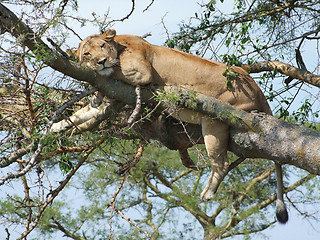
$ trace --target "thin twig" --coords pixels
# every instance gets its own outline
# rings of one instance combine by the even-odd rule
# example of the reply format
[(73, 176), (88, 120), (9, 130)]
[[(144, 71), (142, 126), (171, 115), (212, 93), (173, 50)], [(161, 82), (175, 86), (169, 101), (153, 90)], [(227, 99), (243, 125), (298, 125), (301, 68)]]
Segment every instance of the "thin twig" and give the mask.
[(107, 239), (111, 239), (112, 233), (112, 221), (114, 210), (114, 203), (116, 199), (116, 198), (123, 186), (126, 178), (126, 174), (125, 176), (123, 176), (119, 185), (117, 189), (112, 198), (107, 206), (107, 208), (112, 207), (110, 214), (109, 221), (109, 238)]
[(144, 39), (153, 35), (151, 34), (153, 33), (149, 32), (144, 34), (140, 37), (143, 38), (144, 38)]
[(126, 166), (121, 169), (120, 171), (121, 171), (123, 176), (119, 185), (119, 186), (116, 191), (107, 207), (107, 208), (111, 206), (115, 202), (116, 198), (124, 184), (126, 177), (129, 172), (139, 161), (142, 156), (142, 152), (143, 154), (145, 144), (143, 142), (139, 147), (137, 152), (133, 160), (127, 162)]
[(125, 220), (131, 225), (138, 229), (139, 231), (143, 233), (149, 238), (150, 236), (147, 232), (142, 229), (128, 218), (126, 218), (122, 212), (118, 209), (115, 207), (114, 203), (124, 184), (126, 178), (130, 170), (138, 163), (142, 156), (142, 154), (144, 150), (145, 143), (141, 143), (139, 147), (137, 152), (133, 160), (129, 161), (121, 170), (123, 176), (118, 187), (108, 205), (107, 204), (107, 208), (112, 207), (112, 208), (109, 219), (109, 227), (110, 225), (109, 232), (109, 239), (111, 239), (112, 231), (112, 222), (113, 212), (115, 211)]
[(10, 240), (10, 233), (8, 228), (5, 228), (5, 230), (7, 234), (6, 240)]
[(111, 23), (119, 21), (122, 22), (130, 17), (133, 13), (135, 9), (135, 0), (132, 0), (132, 6), (131, 10), (126, 16), (121, 19), (116, 20), (112, 20), (109, 24), (111, 24)]
[(245, 157), (239, 157), (239, 158), (230, 164), (228, 168), (227, 172), (229, 172), (236, 167), (246, 159)]
[[(33, 213), (32, 209), (30, 205), (30, 191), (29, 193), (30, 188), (27, 181), (26, 176), (22, 176), (22, 179), (24, 187), (25, 198), (24, 198), (26, 202), (26, 208), (28, 208), (27, 212), (28, 212), (27, 214), (25, 226), (25, 230), (26, 232), (29, 228), (32, 220), (32, 213)], [(19, 168), (22, 169), (24, 167), (22, 163), (19, 163)]]
[(86, 240), (86, 238), (84, 238), (77, 236), (74, 234), (76, 232), (71, 232), (66, 229), (53, 217), (51, 218), (52, 220), (56, 225), (57, 226), (53, 226), (63, 232), (65, 235), (66, 236), (75, 240)]
[(161, 17), (161, 23), (163, 26), (163, 27), (165, 30), (167, 37), (168, 41), (170, 38), (170, 34), (168, 28), (167, 29), (166, 25), (164, 21), (165, 16), (166, 18), (167, 12), (165, 15)]
[(154, 1), (155, 0), (151, 0), (151, 3), (142, 11), (145, 12), (146, 11), (153, 5)]
[(112, 210), (113, 209), (125, 220), (131, 225), (135, 227), (137, 229), (142, 233), (146, 235), (147, 238), (151, 238), (151, 235), (148, 235), (150, 234), (141, 228), (136, 224), (129, 219), (131, 218), (127, 218), (119, 209), (114, 206), (114, 204), (110, 205), (112, 206)]
[(125, 176), (123, 176), (120, 182), (119, 186), (113, 196), (111, 200), (110, 201), (110, 202), (107, 207), (108, 208), (113, 205), (116, 199), (116, 198), (123, 186), (126, 178), (126, 174)]

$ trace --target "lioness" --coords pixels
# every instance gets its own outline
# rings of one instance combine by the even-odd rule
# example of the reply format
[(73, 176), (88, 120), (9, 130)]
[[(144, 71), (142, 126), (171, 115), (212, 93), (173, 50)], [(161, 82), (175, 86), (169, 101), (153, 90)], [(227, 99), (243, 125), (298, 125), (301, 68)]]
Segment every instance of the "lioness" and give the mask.
[[(100, 74), (115, 79), (124, 81), (134, 86), (150, 84), (165, 85), (173, 85), (193, 90), (229, 103), (234, 107), (248, 111), (257, 110), (268, 114), (272, 114), (271, 110), (262, 92), (250, 75), (241, 68), (237, 67), (232, 67), (229, 69), (237, 75), (231, 79), (232, 89), (227, 89), (226, 78), (224, 75), (226, 68), (225, 64), (212, 61), (166, 47), (152, 45), (140, 37), (132, 35), (116, 35), (116, 30), (108, 30), (100, 35), (89, 36), (81, 42), (75, 53), (79, 61), (94, 69)], [(227, 173), (229, 162), (227, 156), (227, 151), (229, 136), (229, 126), (223, 122), (209, 117), (201, 113), (186, 109), (181, 109), (173, 114), (174, 117), (183, 121), (201, 125), (205, 144), (207, 152), (212, 164), (212, 171), (208, 182), (202, 192), (200, 197), (202, 201), (206, 201), (212, 198)], [(282, 170), (280, 165), (276, 164), (278, 186), (277, 215), (278, 220), (283, 223), (287, 222), (288, 216), (283, 200)]]

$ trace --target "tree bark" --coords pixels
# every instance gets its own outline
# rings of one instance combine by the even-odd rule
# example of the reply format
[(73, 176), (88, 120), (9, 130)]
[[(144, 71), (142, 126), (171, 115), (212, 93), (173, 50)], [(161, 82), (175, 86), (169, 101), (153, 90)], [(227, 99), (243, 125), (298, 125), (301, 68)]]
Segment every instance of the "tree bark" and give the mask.
[(293, 79), (297, 79), (317, 87), (320, 87), (320, 76), (316, 75), (313, 74), (305, 70), (296, 68), (295, 67), (288, 64), (277, 61), (264, 61), (260, 62), (257, 62), (250, 65), (244, 63), (241, 67), (250, 73), (259, 73), (265, 71), (271, 71), (276, 70), (292, 78)]
[[(190, 98), (189, 91), (182, 89), (175, 91), (179, 88), (165, 86), (167, 87), (153, 87), (157, 89), (163, 89), (168, 92), (176, 91), (180, 96), (180, 100), (177, 106), (188, 108), (208, 114), (214, 118), (218, 118), (228, 123), (231, 128), (231, 139), (229, 148), (238, 155), (248, 157), (261, 157), (278, 161), (282, 163), (290, 164), (306, 170), (314, 174), (320, 175), (320, 159), (319, 155), (320, 145), (320, 133), (299, 125), (285, 122), (263, 114), (256, 114), (247, 113), (241, 110), (232, 108), (230, 104), (221, 102), (213, 98), (199, 94), (196, 98)], [(104, 78), (91, 69), (82, 67), (49, 48), (40, 38), (36, 36), (32, 30), (18, 19), (9, 9), (0, 4), (0, 20), (1, 32), (7, 31), (13, 36), (20, 39), (21, 42), (36, 54), (40, 46), (50, 57), (44, 60), (47, 65), (60, 72), (81, 81), (88, 82), (109, 98), (115, 99), (123, 102), (127, 104), (135, 104), (135, 91), (134, 87), (120, 81)], [(153, 101), (154, 93), (149, 86), (142, 89), (141, 93), (143, 102), (148, 102)], [(193, 131), (198, 132), (197, 126)]]

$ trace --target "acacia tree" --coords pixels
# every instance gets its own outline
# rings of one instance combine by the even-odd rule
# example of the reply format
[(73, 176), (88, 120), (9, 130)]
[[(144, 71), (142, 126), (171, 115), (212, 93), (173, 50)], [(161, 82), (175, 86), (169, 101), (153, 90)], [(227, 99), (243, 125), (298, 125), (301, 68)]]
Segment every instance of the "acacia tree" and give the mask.
[[(1, 219), (8, 239), (17, 236), (24, 240), (35, 228), (41, 236), (59, 232), (72, 239), (127, 239), (151, 237), (155, 239), (200, 238), (198, 231), (203, 228), (205, 239), (226, 238), (232, 236), (259, 232), (275, 223), (268, 207), (275, 201), (273, 167), (266, 161), (248, 160), (232, 170), (220, 188), (214, 200), (208, 203), (199, 203), (198, 197), (208, 174), (205, 155), (199, 147), (194, 148), (192, 158), (197, 159), (198, 171), (187, 169), (179, 162), (179, 156), (149, 139), (156, 139), (172, 149), (180, 149), (201, 140), (198, 127), (179, 123), (172, 119), (164, 117), (161, 137), (152, 123), (159, 114), (152, 103), (146, 103), (143, 107), (143, 115), (134, 128), (128, 127), (127, 120), (132, 110), (123, 104), (135, 105), (134, 89), (119, 82), (102, 79), (89, 69), (84, 69), (69, 60), (61, 49), (67, 33), (75, 33), (67, 23), (71, 18), (66, 12), (77, 7), (77, 1), (20, 1), (29, 8), (23, 8), (24, 13), (18, 18), (1, 4), (0, 24), (3, 35), (1, 46), (1, 129), (2, 133), (1, 146), (2, 188), (9, 193), (1, 199)], [(302, 85), (301, 80), (316, 86), (318, 77), (308, 72), (301, 56), (304, 41), (317, 41), (319, 3), (311, 1), (291, 1), (287, 2), (253, 1), (246, 6), (241, 0), (234, 3), (237, 11), (229, 15), (223, 15), (217, 10), (214, 0), (203, 6), (203, 12), (197, 13), (190, 23), (181, 26), (181, 31), (169, 37), (166, 44), (171, 47), (177, 47), (199, 55), (211, 53), (212, 57), (232, 65), (240, 65), (252, 72), (269, 71), (259, 76), (259, 82), (271, 101), (280, 103), (274, 107), (280, 118), (291, 120), (316, 128), (317, 111), (315, 93), (311, 94), (291, 113), (289, 108), (300, 92), (305, 93), (306, 83)], [(59, 134), (48, 133), (51, 123), (71, 114), (76, 109), (84, 106), (87, 96), (96, 90), (92, 89), (79, 94), (79, 90), (90, 89), (90, 85), (77, 82), (65, 75), (93, 85), (107, 96), (124, 101), (105, 106), (107, 111), (97, 123), (93, 131), (83, 131), (78, 127)], [(289, 202), (295, 207), (300, 196), (293, 198), (295, 189), (306, 183), (313, 187), (313, 194), (303, 196), (306, 203), (309, 199), (316, 201), (316, 182), (313, 175), (300, 173), (301, 179), (287, 186), (286, 190)], [(239, 121), (235, 122), (232, 150), (237, 153), (237, 142), (242, 152), (245, 145), (257, 156), (274, 157), (255, 151), (253, 142), (241, 145), (237, 139), (243, 139), (243, 128), (237, 129)], [(319, 164), (304, 165), (306, 157), (296, 154), (300, 162), (288, 162), (319, 175)], [(106, 20), (94, 15), (92, 20), (77, 18), (80, 23), (95, 22), (102, 31), (106, 25)], [(77, 203), (73, 208), (68, 203), (75, 191), (83, 196), (86, 202)], [(282, 61), (290, 63), (289, 58), (297, 58), (298, 69), (273, 61), (282, 55)], [(286, 86), (282, 89), (274, 87), (279, 75), (286, 75)], [(184, 222), (176, 229), (178, 213), (190, 217), (190, 221)], [(171, 103), (177, 99), (177, 95), (168, 95), (161, 99)], [(309, 131), (316, 147), (318, 134)], [(231, 125), (235, 116), (240, 120), (244, 118), (233, 113), (229, 119)], [(180, 96), (174, 104), (185, 104), (184, 98)], [(65, 74), (47, 71), (47, 65)], [(287, 162), (293, 159), (277, 157), (279, 161)], [(64, 99), (72, 99), (59, 108)], [(220, 60), (220, 50), (226, 54)], [(34, 25), (26, 25), (32, 18)], [(300, 19), (299, 27), (293, 19)], [(51, 48), (43, 42), (47, 38)], [(299, 139), (303, 138), (307, 131), (303, 131)], [(282, 32), (284, 23), (288, 32)], [(251, 64), (263, 60), (268, 62), (264, 63)], [(18, 235), (13, 233), (18, 225)], [(14, 186), (15, 192), (10, 191), (10, 186)], [(253, 121), (245, 120), (246, 125)], [(266, 153), (272, 154), (275, 148)], [(191, 100), (202, 101), (196, 97)], [(222, 50), (216, 46), (225, 46)], [(16, 187), (22, 182), (21, 188)], [(71, 179), (71, 186), (67, 186)]]

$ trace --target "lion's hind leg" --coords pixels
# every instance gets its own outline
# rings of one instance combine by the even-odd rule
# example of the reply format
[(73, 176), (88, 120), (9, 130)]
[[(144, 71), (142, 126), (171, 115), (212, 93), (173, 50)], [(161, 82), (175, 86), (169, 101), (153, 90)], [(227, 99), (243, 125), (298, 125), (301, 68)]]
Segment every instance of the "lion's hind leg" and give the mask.
[(201, 122), (202, 128), (202, 132), (204, 139), (205, 144), (208, 155), (211, 162), (211, 166), (212, 168), (209, 180), (201, 194), (199, 198), (203, 201), (208, 201), (213, 197), (219, 186), (228, 172), (229, 162), (227, 156), (227, 151), (229, 135), (229, 126), (223, 122), (204, 117)]

